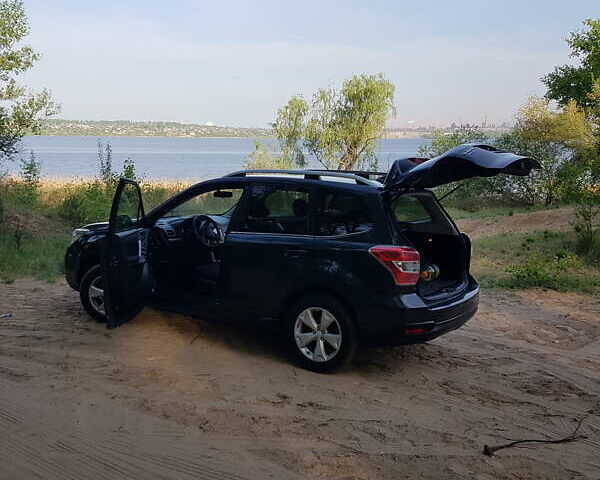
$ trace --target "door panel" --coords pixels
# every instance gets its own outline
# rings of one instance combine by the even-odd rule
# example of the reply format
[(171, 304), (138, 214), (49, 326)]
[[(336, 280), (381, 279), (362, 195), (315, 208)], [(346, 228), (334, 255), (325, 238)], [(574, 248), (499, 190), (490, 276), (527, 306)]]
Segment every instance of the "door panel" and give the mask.
[(248, 193), (234, 224), (227, 236), (225, 244), (224, 282), (226, 282), (230, 304), (242, 314), (269, 317), (278, 317), (282, 298), (294, 284), (306, 281), (307, 267), (310, 263), (310, 246), (313, 238), (309, 236), (309, 205), (311, 195), (307, 187), (282, 183), (274, 184), (255, 184)]
[(143, 228), (144, 211), (141, 192), (137, 183), (127, 179), (121, 179), (117, 187), (111, 210), (108, 233), (101, 248), (101, 266), (104, 285), (105, 305), (107, 317), (107, 328), (115, 328), (130, 320), (142, 309), (145, 302), (154, 290), (154, 280), (151, 267), (148, 261), (148, 250), (149, 228)]
[(306, 236), (240, 233), (236, 232), (228, 235), (226, 243), (227, 273), (227, 280), (231, 302), (239, 312), (268, 317), (278, 317), (282, 297), (296, 284), (304, 283), (309, 273), (311, 238)]

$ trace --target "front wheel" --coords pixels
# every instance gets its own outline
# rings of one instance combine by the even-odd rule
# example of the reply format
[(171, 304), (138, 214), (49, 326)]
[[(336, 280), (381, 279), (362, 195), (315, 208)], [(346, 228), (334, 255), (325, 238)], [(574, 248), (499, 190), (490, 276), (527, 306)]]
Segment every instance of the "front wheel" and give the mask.
[(83, 277), (80, 286), (80, 300), (82, 305), (88, 314), (98, 321), (104, 323), (106, 322), (106, 316), (104, 298), (104, 287), (100, 267), (100, 265), (95, 265), (86, 272)]
[(357, 337), (356, 330), (349, 313), (335, 298), (325, 295), (314, 294), (305, 296), (290, 309), (285, 319), (284, 332), (290, 351), (297, 362), (303, 367), (313, 371), (322, 373), (335, 371), (348, 363), (353, 357), (357, 347)]

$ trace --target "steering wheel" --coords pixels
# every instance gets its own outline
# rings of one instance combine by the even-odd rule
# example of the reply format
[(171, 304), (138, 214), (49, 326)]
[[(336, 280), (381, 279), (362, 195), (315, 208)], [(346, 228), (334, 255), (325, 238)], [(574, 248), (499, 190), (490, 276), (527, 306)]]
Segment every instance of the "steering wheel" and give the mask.
[(200, 242), (203, 245), (210, 248), (214, 248), (224, 243), (225, 237), (222, 227), (212, 218), (206, 215), (198, 215), (193, 218), (192, 225), (193, 231), (195, 236)]

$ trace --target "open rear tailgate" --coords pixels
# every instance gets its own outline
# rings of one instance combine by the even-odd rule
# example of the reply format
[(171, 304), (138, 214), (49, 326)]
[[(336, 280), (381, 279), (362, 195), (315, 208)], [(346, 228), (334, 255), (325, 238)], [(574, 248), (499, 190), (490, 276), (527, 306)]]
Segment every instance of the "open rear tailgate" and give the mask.
[(522, 176), (528, 175), (532, 169), (539, 169), (540, 165), (537, 161), (528, 157), (521, 156), (487, 145), (464, 144), (456, 147), (439, 156), (429, 160), (417, 159), (401, 159), (395, 161), (385, 179), (384, 191), (389, 191), (407, 188), (429, 188), (474, 177), (489, 177), (501, 174), (506, 174)]

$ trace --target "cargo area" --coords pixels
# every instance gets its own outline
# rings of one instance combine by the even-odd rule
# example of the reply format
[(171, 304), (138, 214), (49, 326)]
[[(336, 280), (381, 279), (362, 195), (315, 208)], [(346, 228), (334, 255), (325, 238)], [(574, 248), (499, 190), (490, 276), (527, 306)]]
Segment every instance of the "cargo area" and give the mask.
[(401, 194), (391, 200), (390, 207), (396, 223), (399, 236), (399, 242), (407, 243), (419, 252), (421, 259), (421, 271), (429, 272), (421, 276), (417, 286), (417, 291), (424, 298), (433, 300), (447, 297), (459, 292), (466, 286), (469, 263), (469, 248), (465, 241), (432, 193), (424, 191)]

